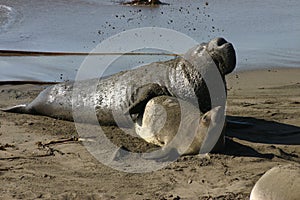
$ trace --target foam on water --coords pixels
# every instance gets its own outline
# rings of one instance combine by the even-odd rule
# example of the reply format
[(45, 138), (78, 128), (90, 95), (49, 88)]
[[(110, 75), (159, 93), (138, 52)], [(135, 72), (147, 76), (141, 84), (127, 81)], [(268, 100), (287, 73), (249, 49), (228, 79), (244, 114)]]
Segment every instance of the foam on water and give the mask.
[(9, 6), (3, 5), (0, 4), (0, 33), (7, 31), (9, 28), (17, 22), (20, 21), (21, 17), (20, 13), (16, 11), (16, 10)]

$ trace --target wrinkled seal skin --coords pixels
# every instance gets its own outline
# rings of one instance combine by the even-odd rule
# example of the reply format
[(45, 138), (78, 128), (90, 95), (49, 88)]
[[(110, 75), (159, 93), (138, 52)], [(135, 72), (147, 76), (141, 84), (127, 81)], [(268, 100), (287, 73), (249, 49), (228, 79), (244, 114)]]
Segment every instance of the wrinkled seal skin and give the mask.
[[(188, 102), (169, 96), (159, 96), (150, 100), (147, 104), (143, 115), (139, 117), (135, 126), (136, 133), (147, 142), (163, 147), (162, 151), (146, 158), (157, 159), (169, 159), (170, 153), (177, 155), (193, 155), (201, 153), (202, 154), (212, 152), (219, 152), (223, 150), (225, 146), (225, 139), (224, 132), (225, 128), (224, 119), (224, 109), (220, 106), (214, 108), (204, 114), (203, 114), (193, 105)], [(209, 150), (200, 149), (204, 143), (211, 147)], [(222, 124), (222, 116), (223, 118), (223, 125), (220, 133), (215, 126)], [(211, 136), (215, 135), (217, 140), (213, 141)]]
[[(163, 95), (172, 96), (192, 102), (195, 98), (195, 94), (198, 101), (201, 112), (205, 113), (211, 109), (211, 105), (209, 93), (202, 76), (201, 72), (211, 65), (204, 63), (200, 66), (193, 66), (188, 62), (182, 58), (176, 58), (171, 60), (162, 62), (157, 62), (134, 69), (117, 73), (103, 79), (93, 79), (76, 82), (76, 94), (73, 96), (73, 82), (62, 83), (51, 86), (42, 91), (31, 103), (12, 107), (6, 109), (2, 109), (3, 111), (44, 115), (67, 120), (73, 120), (73, 110), (78, 111), (82, 122), (96, 123), (91, 113), (96, 111), (97, 119), (101, 125), (111, 125), (116, 123), (114, 116), (117, 116), (118, 126), (132, 126), (132, 117), (142, 113), (148, 101), (154, 97)], [(207, 43), (203, 43), (191, 49), (188, 53), (191, 59), (196, 59), (200, 56), (205, 56), (204, 52), (207, 52), (213, 59), (213, 61), (217, 66), (225, 83), (225, 75), (233, 71), (235, 67), (236, 61), (235, 51), (232, 45), (222, 38), (216, 38)], [(91, 86), (96, 86), (96, 90), (93, 90)]]

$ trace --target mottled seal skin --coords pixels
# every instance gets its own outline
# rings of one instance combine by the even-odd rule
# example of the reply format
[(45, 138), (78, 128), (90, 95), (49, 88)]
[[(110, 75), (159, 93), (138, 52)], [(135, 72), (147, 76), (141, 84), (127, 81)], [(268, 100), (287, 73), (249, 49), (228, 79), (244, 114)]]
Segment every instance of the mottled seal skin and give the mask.
[(266, 172), (256, 183), (251, 192), (250, 196), (250, 200), (300, 200), (300, 164), (289, 164), (287, 165), (282, 165), (274, 167)]
[[(201, 73), (211, 66), (211, 63), (203, 63), (199, 66), (193, 66), (183, 58), (179, 57), (168, 61), (153, 63), (131, 70), (120, 72), (99, 80), (95, 79), (73, 82), (62, 83), (51, 86), (42, 91), (31, 103), (12, 107), (6, 109), (2, 109), (3, 111), (23, 113), (38, 114), (68, 120), (73, 120), (73, 111), (78, 111), (81, 122), (96, 123), (103, 125), (111, 125), (116, 123), (120, 126), (128, 127), (133, 125), (132, 120), (135, 116), (143, 111), (147, 102), (154, 97), (164, 95), (177, 97), (181, 99), (193, 102), (196, 96), (201, 112), (205, 113), (211, 109), (211, 103), (208, 90)], [(225, 75), (234, 70), (236, 62), (235, 51), (232, 44), (221, 38), (215, 38), (209, 42), (198, 45), (187, 52), (189, 59), (197, 59), (202, 56), (209, 57), (207, 60), (216, 64), (225, 83)], [(94, 121), (95, 111), (98, 121)], [(92, 86), (95, 86), (94, 90)]]
[[(188, 102), (169, 96), (159, 96), (150, 100), (147, 104), (143, 115), (139, 117), (135, 126), (136, 133), (147, 142), (163, 147), (163, 149), (160, 153), (146, 158), (159, 159), (164, 158), (171, 152), (180, 155), (191, 155), (209, 153), (209, 151), (200, 151), (202, 144), (211, 142), (211, 137), (209, 136), (217, 135), (217, 141), (212, 143), (211, 150), (214, 152), (221, 152), (225, 146), (225, 140), (224, 133), (225, 127), (224, 118), (224, 109), (220, 106), (214, 108), (204, 114), (203, 114), (193, 105)], [(223, 126), (221, 127), (222, 132), (218, 132), (215, 128), (218, 124)], [(222, 116), (223, 118), (223, 125), (222, 122)]]

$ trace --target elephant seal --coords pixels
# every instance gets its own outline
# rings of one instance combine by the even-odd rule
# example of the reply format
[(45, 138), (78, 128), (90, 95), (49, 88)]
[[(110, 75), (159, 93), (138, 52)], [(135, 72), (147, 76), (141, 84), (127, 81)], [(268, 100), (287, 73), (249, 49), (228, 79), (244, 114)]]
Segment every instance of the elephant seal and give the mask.
[(300, 164), (289, 164), (287, 165), (282, 165), (274, 167), (266, 172), (256, 183), (253, 188), (250, 195), (250, 200), (298, 200), (300, 196)]
[[(163, 95), (172, 96), (188, 101), (193, 102), (195, 98), (199, 105), (201, 112), (205, 113), (211, 109), (211, 102), (209, 92), (201, 73), (211, 69), (212, 63), (216, 64), (225, 84), (225, 75), (233, 71), (235, 67), (236, 61), (235, 51), (232, 44), (227, 42), (224, 38), (215, 38), (209, 42), (198, 45), (188, 51), (184, 56), (190, 59), (195, 59), (204, 58), (205, 62), (201, 63), (197, 66), (193, 66), (190, 62), (181, 57), (166, 61), (153, 63), (135, 69), (117, 73), (105, 78), (62, 83), (51, 86), (42, 91), (31, 103), (27, 104), (19, 105), (4, 109), (2, 111), (43, 115), (72, 121), (74, 112), (79, 113), (77, 121), (85, 123), (99, 123), (102, 125), (117, 125), (121, 127), (133, 127), (132, 120), (143, 111), (148, 101), (154, 97)], [(97, 122), (95, 119), (96, 114)]]
[[(173, 155), (191, 155), (208, 153), (212, 151), (215, 152), (221, 152), (225, 146), (225, 139), (224, 132), (225, 128), (224, 119), (224, 109), (220, 106), (214, 108), (202, 115), (198, 108), (188, 102), (169, 96), (159, 96), (150, 100), (146, 105), (143, 115), (139, 117), (135, 126), (136, 133), (147, 142), (163, 147), (162, 151), (151, 156), (146, 157), (144, 158), (159, 159), (169, 159), (168, 157), (171, 152)], [(217, 125), (221, 125), (221, 132), (218, 132)], [(202, 150), (201, 146), (210, 146), (207, 148)], [(214, 142), (212, 138), (216, 138)]]

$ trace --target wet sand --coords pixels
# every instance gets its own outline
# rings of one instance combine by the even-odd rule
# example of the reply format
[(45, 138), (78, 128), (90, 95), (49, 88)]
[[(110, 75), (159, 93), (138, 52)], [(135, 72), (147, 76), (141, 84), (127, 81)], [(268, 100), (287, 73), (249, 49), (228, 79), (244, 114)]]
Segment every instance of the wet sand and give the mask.
[[(181, 157), (177, 161), (158, 171), (140, 174), (133, 174), (121, 172), (110, 168), (97, 161), (85, 148), (80, 142), (74, 141), (43, 146), (47, 142), (76, 136), (76, 131), (73, 123), (42, 116), (38, 116), (0, 112), (0, 199), (34, 199), (38, 198), (47, 199), (171, 199), (248, 199), (252, 188), (257, 180), (269, 169), (280, 164), (300, 163), (300, 69), (263, 69), (265, 70), (247, 71), (234, 73), (227, 77), (228, 85), (228, 93), (227, 114), (231, 119), (254, 123), (253, 127), (239, 129), (235, 127), (228, 127), (226, 134), (226, 148), (223, 154), (209, 154), (210, 157), (190, 156)], [(45, 86), (27, 84), (23, 85), (0, 85), (0, 107), (4, 107), (27, 102), (34, 98)], [(117, 127), (103, 127), (106, 134), (115, 144), (122, 145), (133, 151), (143, 151), (149, 149), (149, 145), (137, 138), (125, 137)]]

